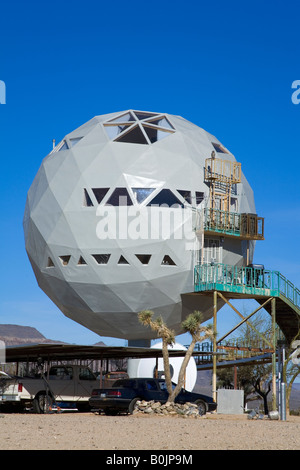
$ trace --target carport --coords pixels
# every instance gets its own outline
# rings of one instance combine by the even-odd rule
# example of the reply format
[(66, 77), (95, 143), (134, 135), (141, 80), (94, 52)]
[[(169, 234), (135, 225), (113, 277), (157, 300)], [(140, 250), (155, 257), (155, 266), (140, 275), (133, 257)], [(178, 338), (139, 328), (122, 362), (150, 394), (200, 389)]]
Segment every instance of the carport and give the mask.
[[(154, 348), (132, 347), (124, 347), (88, 345), (79, 345), (59, 343), (41, 343), (39, 344), (31, 344), (11, 346), (6, 347), (6, 363), (18, 363), (23, 362), (30, 363), (41, 362), (49, 364), (54, 361), (73, 361), (96, 360), (100, 362), (100, 387), (102, 387), (103, 364), (111, 359), (148, 358), (156, 358), (156, 366), (158, 366), (158, 359), (163, 357), (162, 350)], [(169, 349), (169, 357), (184, 357), (186, 351), (183, 350)], [(193, 355), (201, 355), (206, 356), (207, 352), (194, 351)], [(214, 353), (209, 354), (214, 356)]]

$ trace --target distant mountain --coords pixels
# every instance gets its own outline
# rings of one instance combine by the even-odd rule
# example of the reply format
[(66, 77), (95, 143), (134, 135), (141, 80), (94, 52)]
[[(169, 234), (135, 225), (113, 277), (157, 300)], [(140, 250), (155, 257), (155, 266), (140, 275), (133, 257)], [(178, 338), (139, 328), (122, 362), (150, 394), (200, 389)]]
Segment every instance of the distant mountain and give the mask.
[(6, 346), (10, 346), (23, 344), (42, 343), (61, 343), (61, 342), (45, 338), (36, 328), (11, 324), (0, 324), (0, 340), (4, 341)]
[[(4, 342), (6, 346), (23, 345), (31, 344), (35, 343), (42, 344), (51, 344), (55, 343), (68, 344), (68, 343), (56, 340), (48, 339), (37, 330), (36, 328), (27, 326), (23, 326), (12, 324), (0, 324), (0, 340)], [(94, 344), (97, 346), (107, 346), (101, 341)]]

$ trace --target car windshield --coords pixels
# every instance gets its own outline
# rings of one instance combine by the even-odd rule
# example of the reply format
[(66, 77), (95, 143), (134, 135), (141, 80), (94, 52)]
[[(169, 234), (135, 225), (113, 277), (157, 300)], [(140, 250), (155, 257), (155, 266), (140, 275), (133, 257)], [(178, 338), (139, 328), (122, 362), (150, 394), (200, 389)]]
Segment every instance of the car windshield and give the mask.
[(112, 386), (114, 388), (121, 388), (119, 387), (126, 388), (134, 388), (135, 386), (135, 381), (133, 380), (122, 380), (122, 379), (114, 382)]

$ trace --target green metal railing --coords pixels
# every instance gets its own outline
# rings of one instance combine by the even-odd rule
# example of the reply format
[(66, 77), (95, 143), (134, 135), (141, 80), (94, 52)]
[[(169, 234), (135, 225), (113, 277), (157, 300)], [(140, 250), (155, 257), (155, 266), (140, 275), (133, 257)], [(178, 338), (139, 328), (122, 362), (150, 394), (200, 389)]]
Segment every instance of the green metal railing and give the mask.
[(216, 232), (221, 234), (242, 237), (252, 239), (264, 239), (264, 220), (262, 217), (258, 217), (256, 214), (238, 213), (213, 209), (206, 209), (204, 211), (204, 230), (209, 231)]
[(194, 277), (194, 288), (195, 292), (217, 290), (225, 292), (229, 292), (245, 294), (269, 296), (283, 296), (300, 310), (300, 290), (297, 288), (278, 271), (273, 271), (262, 268), (235, 266), (220, 264), (210, 265), (206, 264), (195, 266)]

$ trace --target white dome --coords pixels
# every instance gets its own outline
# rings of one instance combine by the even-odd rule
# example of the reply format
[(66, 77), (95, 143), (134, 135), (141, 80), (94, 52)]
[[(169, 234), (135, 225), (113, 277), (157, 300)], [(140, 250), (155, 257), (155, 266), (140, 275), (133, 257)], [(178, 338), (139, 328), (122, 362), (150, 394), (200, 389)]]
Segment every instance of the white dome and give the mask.
[[(149, 309), (162, 316), (167, 324), (178, 334), (182, 333), (180, 325), (184, 318), (195, 309), (202, 311), (206, 320), (212, 316), (211, 300), (200, 300), (188, 294), (194, 291), (194, 270), (197, 241), (195, 234), (195, 210), (205, 206), (210, 191), (204, 180), (205, 159), (211, 156), (211, 151), (226, 152), (226, 160), (235, 161), (235, 157), (211, 134), (178, 116), (129, 110), (123, 112), (95, 117), (65, 137), (43, 161), (28, 193), (24, 218), (26, 249), (39, 285), (65, 315), (100, 335), (131, 339), (149, 339), (155, 337), (155, 333), (138, 323), (137, 314), (140, 310)], [(245, 248), (242, 241), (227, 239), (222, 246), (222, 261), (228, 264), (243, 264)], [(242, 174), (242, 180), (234, 197), (239, 212), (255, 212), (252, 190)]]
[[(154, 377), (156, 362), (155, 358), (145, 359), (129, 359), (128, 362), (127, 372), (130, 377)], [(186, 369), (184, 384), (184, 388), (189, 391), (192, 391), (196, 383), (197, 377), (197, 368), (195, 360), (192, 356)], [(183, 359), (182, 357), (170, 357), (169, 360), (170, 365), (172, 382), (178, 384), (178, 377)], [(168, 349), (181, 350), (186, 350), (186, 347), (176, 342), (173, 346), (169, 346)], [(164, 371), (163, 362), (163, 358), (158, 358), (158, 371), (159, 373)], [(153, 345), (152, 348), (158, 349), (162, 349), (162, 343), (160, 342)]]

